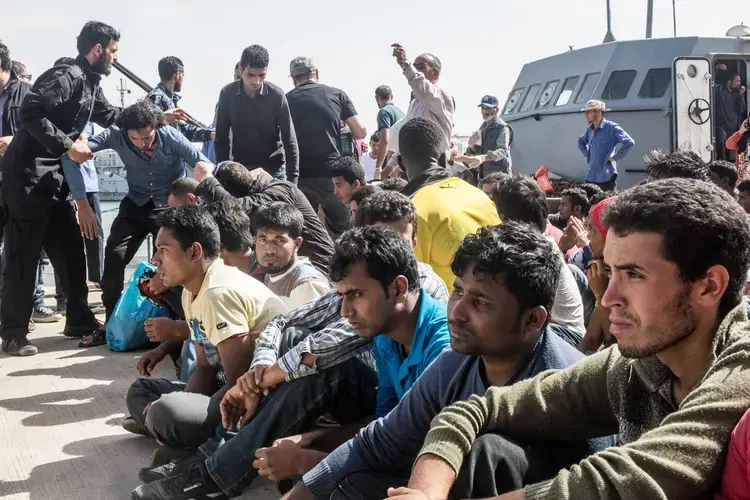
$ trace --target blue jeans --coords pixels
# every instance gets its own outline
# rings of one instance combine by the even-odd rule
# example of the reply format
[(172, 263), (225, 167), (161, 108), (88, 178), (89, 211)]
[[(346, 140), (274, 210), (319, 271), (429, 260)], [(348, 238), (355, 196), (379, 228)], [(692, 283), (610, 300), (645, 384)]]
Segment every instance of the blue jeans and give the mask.
[(208, 473), (217, 486), (229, 497), (239, 496), (259, 474), (252, 465), (257, 449), (270, 446), (276, 439), (309, 431), (317, 418), (327, 412), (331, 412), (342, 425), (354, 423), (375, 412), (377, 388), (377, 375), (373, 369), (358, 358), (354, 358), (314, 375), (281, 384), (273, 393), (264, 399), (254, 419), (236, 433), (229, 433), (220, 426), (217, 430), (217, 438), (208, 440), (199, 450), (207, 457), (206, 466)]
[(36, 278), (36, 284), (33, 303), (33, 308), (36, 309), (45, 305), (44, 272), (45, 267), (46, 267), (43, 263), (43, 259), (40, 258), (37, 269)]

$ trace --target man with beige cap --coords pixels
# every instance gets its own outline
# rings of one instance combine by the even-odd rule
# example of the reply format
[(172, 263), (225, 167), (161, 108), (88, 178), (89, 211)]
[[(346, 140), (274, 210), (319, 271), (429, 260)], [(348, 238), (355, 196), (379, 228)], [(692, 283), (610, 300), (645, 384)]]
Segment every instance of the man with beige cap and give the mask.
[(584, 110), (589, 126), (578, 141), (578, 146), (587, 161), (588, 169), (586, 181), (598, 185), (605, 191), (611, 191), (615, 189), (618, 175), (616, 162), (625, 157), (634, 145), (634, 140), (617, 123), (604, 119), (603, 114), (608, 110), (604, 102), (597, 100), (590, 100)]

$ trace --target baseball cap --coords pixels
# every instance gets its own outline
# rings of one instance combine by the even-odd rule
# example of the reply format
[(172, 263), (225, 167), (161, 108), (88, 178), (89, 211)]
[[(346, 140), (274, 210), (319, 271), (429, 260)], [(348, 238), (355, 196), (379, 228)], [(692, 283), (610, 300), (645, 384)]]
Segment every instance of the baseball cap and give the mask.
[(290, 62), (290, 76), (297, 76), (309, 74), (317, 69), (311, 58), (307, 57), (297, 57)]
[(499, 102), (497, 98), (497, 97), (491, 95), (487, 95), (482, 98), (480, 105), (477, 107), (488, 107), (495, 108), (499, 107)]

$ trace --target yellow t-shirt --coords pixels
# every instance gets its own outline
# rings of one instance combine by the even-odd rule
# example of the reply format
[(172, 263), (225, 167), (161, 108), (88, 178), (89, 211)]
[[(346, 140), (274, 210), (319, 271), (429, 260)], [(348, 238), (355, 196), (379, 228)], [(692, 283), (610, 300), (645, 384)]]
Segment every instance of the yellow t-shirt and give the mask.
[(236, 268), (225, 265), (221, 259), (217, 259), (208, 269), (200, 290), (195, 296), (187, 290), (183, 289), (182, 302), (186, 320), (191, 328), (191, 337), (194, 342), (203, 346), (207, 359), (212, 366), (219, 367), (221, 363), (217, 347), (223, 341), (233, 336), (248, 333), (253, 337), (257, 337), (271, 319), (278, 315), (288, 312), (288, 308), (281, 299), (268, 289), (265, 285)]

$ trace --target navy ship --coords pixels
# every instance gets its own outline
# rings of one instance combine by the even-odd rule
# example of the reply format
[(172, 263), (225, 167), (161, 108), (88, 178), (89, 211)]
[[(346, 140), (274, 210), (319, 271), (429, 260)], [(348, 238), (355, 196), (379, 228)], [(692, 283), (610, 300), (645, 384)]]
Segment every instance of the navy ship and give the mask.
[[(626, 158), (618, 162), (618, 186), (622, 188), (633, 186), (644, 179), (643, 156), (655, 148), (670, 151), (685, 149), (693, 150), (707, 162), (715, 158), (715, 143), (713, 90), (714, 82), (713, 68), (724, 65), (729, 73), (739, 73), (743, 86), (747, 86), (750, 57), (750, 28), (741, 25), (731, 28), (724, 37), (680, 37), (651, 39), (653, 0), (648, 1), (646, 39), (616, 42), (610, 28), (602, 44), (570, 51), (528, 63), (523, 68), (509, 94), (501, 116), (514, 130), (514, 141), (511, 147), (514, 170), (531, 175), (542, 165), (546, 165), (554, 177), (570, 180), (585, 180), (588, 165), (577, 147), (577, 140), (587, 126), (582, 110), (590, 99), (603, 100), (611, 110), (605, 117), (620, 124), (635, 139), (635, 145)], [(608, 28), (612, 24), (608, 10)]]
[(99, 191), (100, 201), (119, 201), (123, 199), (128, 192), (125, 167), (117, 153), (111, 150), (106, 150), (97, 153), (94, 158), (94, 164), (98, 175)]

